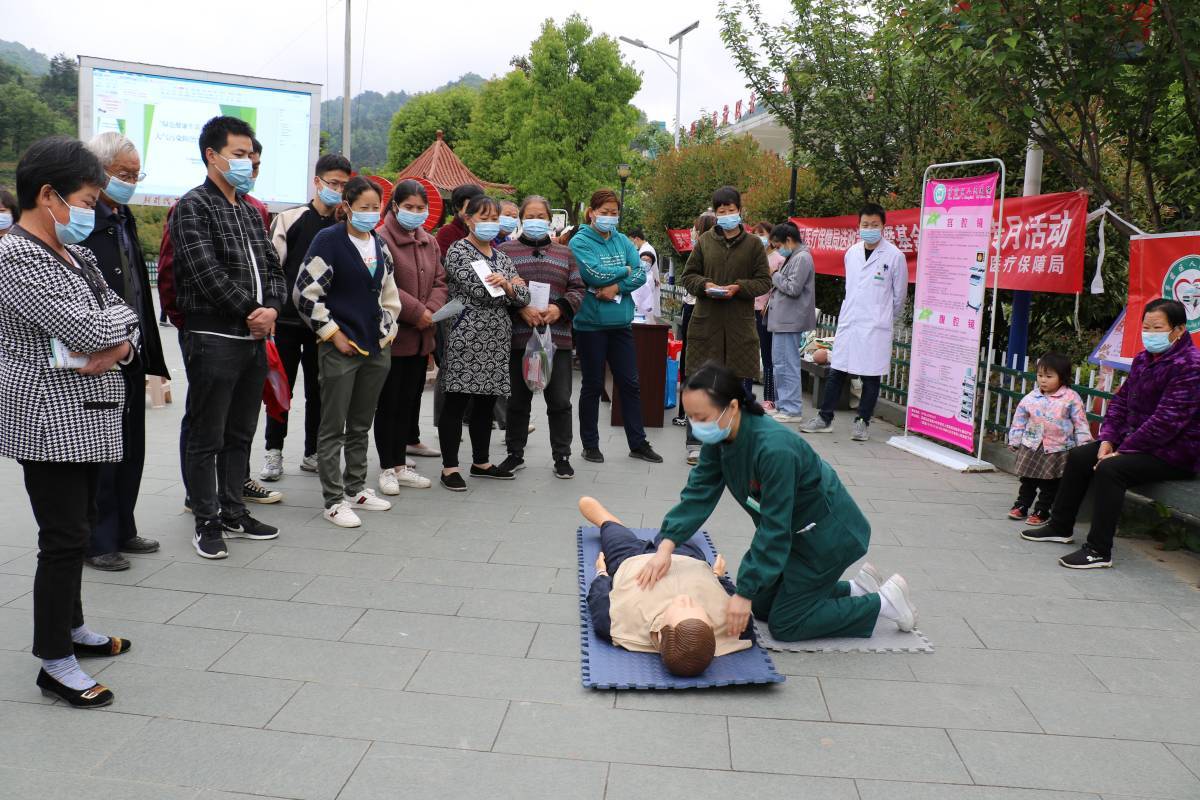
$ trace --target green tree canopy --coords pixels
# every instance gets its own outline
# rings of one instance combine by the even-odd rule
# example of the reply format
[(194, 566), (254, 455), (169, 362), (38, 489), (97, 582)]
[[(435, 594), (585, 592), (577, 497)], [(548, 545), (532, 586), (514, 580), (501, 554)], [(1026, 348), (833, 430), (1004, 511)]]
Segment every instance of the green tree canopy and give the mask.
[(449, 90), (418, 95), (405, 104), (392, 118), (388, 139), (387, 156), (387, 167), (394, 172), (402, 169), (434, 142), (437, 130), (442, 130), (447, 144), (453, 148), (466, 135), (477, 91), (464, 87), (457, 87)]

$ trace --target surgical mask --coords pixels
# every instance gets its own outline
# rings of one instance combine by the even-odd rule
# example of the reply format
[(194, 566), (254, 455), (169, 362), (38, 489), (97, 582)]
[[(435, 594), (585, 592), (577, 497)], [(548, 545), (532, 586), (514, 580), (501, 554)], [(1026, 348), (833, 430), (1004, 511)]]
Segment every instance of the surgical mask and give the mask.
[(128, 183), (110, 175), (104, 191), (109, 198), (119, 205), (124, 205), (128, 203), (135, 192), (137, 184)]
[(244, 196), (253, 191), (257, 180), (252, 176), (248, 183), (243, 187), (239, 188), (235, 188), (235, 193), (239, 196)]
[(0, 212), (0, 230), (6, 230), (12, 227), (14, 223), (13, 215), (8, 212)]
[(604, 233), (611, 233), (616, 230), (619, 222), (619, 216), (597, 216), (594, 220), (593, 224), (596, 229)]
[(59, 198), (69, 209), (69, 221), (65, 224), (59, 223), (48, 210), (54, 222), (56, 236), (63, 245), (79, 243), (87, 238), (93, 232), (95, 219), (95, 210), (71, 206), (56, 192)]
[(322, 185), (318, 192), (318, 198), (327, 206), (338, 206), (342, 201), (342, 193), (334, 190), (327, 186), (322, 180)]
[(483, 242), (488, 242), (494, 239), (498, 234), (500, 230), (500, 226), (498, 222), (477, 222), (474, 227), (473, 232), (474, 236), (479, 240)]
[(395, 212), (395, 216), (397, 221), (401, 227), (407, 230), (414, 230), (424, 225), (429, 216), (428, 211), (420, 212), (414, 212), (398, 208)]
[(531, 219), (525, 220), (523, 224), (523, 234), (534, 241), (546, 238), (549, 234), (549, 223), (546, 219)]
[(500, 215), (498, 223), (501, 231), (507, 235), (515, 231), (519, 222), (518, 218), (506, 215)]
[(765, 248), (769, 248), (770, 244), (769, 238), (765, 236), (760, 236), (758, 237)]
[(1153, 354), (1159, 354), (1165, 351), (1171, 347), (1172, 343), (1169, 338), (1169, 332), (1162, 332), (1142, 331), (1142, 338), (1143, 344), (1146, 350)]
[(377, 226), (380, 218), (380, 212), (376, 211), (352, 211), (351, 216), (350, 223), (352, 227), (361, 232), (369, 232)]
[(729, 408), (728, 406), (715, 421), (691, 421), (691, 426), (694, 437), (704, 444), (717, 444), (725, 440), (730, 435), (731, 427), (721, 427), (720, 422)]
[(880, 229), (870, 228), (860, 228), (859, 233), (862, 240), (868, 244), (876, 244), (882, 239), (882, 232)]
[(254, 186), (253, 169), (253, 162), (248, 158), (230, 159), (223, 155), (217, 154), (228, 163), (229, 169), (220, 173), (236, 192), (243, 195), (249, 193)]
[(786, 259), (794, 252), (791, 248), (783, 247), (777, 248), (777, 253), (782, 257)]
[(728, 214), (717, 217), (717, 223), (722, 229), (727, 231), (732, 230), (740, 226), (742, 219), (740, 214)]

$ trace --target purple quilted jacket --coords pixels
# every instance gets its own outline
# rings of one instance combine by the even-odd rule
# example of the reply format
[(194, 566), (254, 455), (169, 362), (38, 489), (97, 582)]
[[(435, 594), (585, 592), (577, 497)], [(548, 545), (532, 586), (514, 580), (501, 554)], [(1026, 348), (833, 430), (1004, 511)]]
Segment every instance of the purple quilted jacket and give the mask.
[(1194, 472), (1200, 472), (1200, 353), (1189, 335), (1184, 335), (1165, 352), (1155, 357), (1145, 350), (1135, 356), (1129, 376), (1109, 405), (1098, 439), (1114, 444), (1119, 452), (1149, 454), (1177, 467)]

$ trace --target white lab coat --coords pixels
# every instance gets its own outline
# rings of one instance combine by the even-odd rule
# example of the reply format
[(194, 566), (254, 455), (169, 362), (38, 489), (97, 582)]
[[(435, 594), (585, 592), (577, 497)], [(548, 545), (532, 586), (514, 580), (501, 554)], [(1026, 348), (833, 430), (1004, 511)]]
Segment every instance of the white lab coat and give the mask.
[(646, 241), (639, 249), (639, 254), (648, 252), (655, 256), (655, 262), (653, 268), (648, 271), (646, 282), (640, 287), (632, 292), (631, 296), (639, 313), (651, 322), (656, 321), (661, 315), (661, 274), (657, 260), (657, 254), (654, 247)]
[(883, 376), (889, 372), (893, 334), (893, 320), (902, 313), (907, 296), (908, 274), (905, 254), (884, 238), (871, 254), (868, 262), (864, 243), (859, 241), (847, 250), (844, 259), (846, 279), (846, 296), (841, 307), (836, 332), (831, 364), (834, 369), (860, 376)]

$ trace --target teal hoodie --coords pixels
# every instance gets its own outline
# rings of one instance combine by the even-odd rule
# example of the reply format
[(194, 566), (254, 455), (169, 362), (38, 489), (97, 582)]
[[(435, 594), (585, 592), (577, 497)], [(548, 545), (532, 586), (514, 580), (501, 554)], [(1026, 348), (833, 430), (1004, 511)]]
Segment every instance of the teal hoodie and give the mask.
[[(570, 248), (579, 266), (581, 276), (588, 289), (579, 311), (573, 319), (575, 329), (581, 331), (594, 331), (628, 327), (632, 322), (635, 308), (631, 293), (647, 281), (637, 249), (625, 235), (614, 231), (606, 241), (591, 225), (584, 225), (570, 241)], [(595, 297), (594, 290), (615, 284), (619, 287), (621, 302), (603, 301)]]

